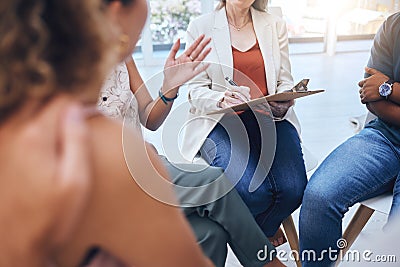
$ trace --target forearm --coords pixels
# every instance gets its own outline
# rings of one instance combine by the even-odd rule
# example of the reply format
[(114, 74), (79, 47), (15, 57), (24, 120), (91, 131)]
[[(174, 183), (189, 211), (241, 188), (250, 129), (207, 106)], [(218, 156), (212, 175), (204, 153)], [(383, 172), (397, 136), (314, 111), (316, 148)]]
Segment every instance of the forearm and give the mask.
[(388, 123), (397, 127), (400, 127), (400, 106), (390, 101), (382, 100), (381, 101), (371, 102), (367, 103), (367, 107), (370, 112), (371, 112), (382, 120)]
[[(159, 96), (157, 98), (148, 104), (145, 110), (145, 125), (147, 129), (155, 131), (162, 125), (166, 118), (169, 114), (173, 105), (173, 102), (164, 103)], [(162, 87), (161, 92), (163, 92), (164, 96), (168, 98), (173, 98), (177, 95), (179, 88), (175, 88), (170, 90), (166, 90)]]
[[(158, 97), (154, 100), (151, 96), (145, 84), (140, 75), (135, 63), (133, 59), (129, 59), (126, 63), (130, 80), (130, 85), (132, 93), (134, 94), (137, 100), (138, 104), (139, 115), (141, 122), (147, 129), (152, 130), (157, 130), (161, 125), (164, 121), (168, 115), (172, 107), (172, 103), (170, 101), (167, 105)], [(166, 97), (173, 98), (176, 94), (179, 88), (176, 88), (168, 91), (162, 88), (162, 91)]]
[(392, 93), (389, 97), (389, 100), (394, 103), (400, 105), (400, 83), (396, 82), (393, 84)]

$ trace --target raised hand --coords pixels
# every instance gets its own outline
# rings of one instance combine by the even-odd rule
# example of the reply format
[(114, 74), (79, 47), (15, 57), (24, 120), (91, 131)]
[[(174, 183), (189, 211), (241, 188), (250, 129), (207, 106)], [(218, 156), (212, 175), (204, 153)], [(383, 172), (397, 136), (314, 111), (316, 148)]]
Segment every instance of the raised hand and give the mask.
[(201, 62), (207, 57), (210, 52), (212, 48), (205, 48), (211, 42), (211, 38), (205, 38), (205, 35), (201, 35), (183, 54), (178, 57), (176, 57), (180, 47), (180, 40), (178, 39), (173, 46), (164, 66), (164, 74), (163, 91), (168, 92), (172, 90), (177, 89), (182, 85), (190, 80), (208, 68), (210, 64), (205, 64)]

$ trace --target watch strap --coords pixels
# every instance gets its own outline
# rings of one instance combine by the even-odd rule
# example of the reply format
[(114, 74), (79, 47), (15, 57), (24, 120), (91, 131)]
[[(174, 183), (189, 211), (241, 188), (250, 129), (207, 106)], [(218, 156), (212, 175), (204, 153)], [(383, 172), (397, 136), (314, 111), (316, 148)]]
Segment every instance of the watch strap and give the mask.
[(392, 87), (395, 82), (394, 80), (390, 79), (386, 81), (386, 83), (392, 85)]
[(393, 86), (395, 82), (394, 80), (390, 79), (387, 81), (385, 82), (390, 85), (391, 89), (391, 90), (390, 94), (385, 97), (387, 101), (388, 99), (389, 101), (389, 98), (393, 91)]

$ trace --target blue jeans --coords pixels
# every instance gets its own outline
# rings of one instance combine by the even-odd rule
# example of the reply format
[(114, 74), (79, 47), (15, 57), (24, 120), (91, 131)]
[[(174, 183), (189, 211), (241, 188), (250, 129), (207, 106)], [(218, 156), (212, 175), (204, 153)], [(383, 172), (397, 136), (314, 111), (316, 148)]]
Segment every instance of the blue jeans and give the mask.
[[(225, 172), (226, 177), (233, 182), (238, 192), (265, 234), (269, 237), (273, 236), (279, 228), (282, 221), (300, 206), (307, 181), (302, 151), (298, 134), (294, 126), (287, 121), (277, 122), (275, 126), (276, 130), (271, 131), (271, 123), (264, 114), (255, 115), (251, 112), (245, 112), (239, 115), (240, 121), (234, 120), (229, 116), (224, 117), (208, 136), (200, 151), (204, 159), (212, 166), (221, 167)], [(244, 125), (247, 136), (235, 138), (235, 130), (240, 128), (237, 123)], [(263, 181), (253, 193), (249, 188), (253, 178)], [(276, 147), (270, 143), (262, 144), (262, 138), (274, 139), (276, 135)], [(260, 158), (260, 154), (269, 157), (268, 152), (272, 157), (269, 164), (268, 159)], [(262, 168), (265, 172), (259, 170), (259, 164)], [(267, 152), (263, 151), (262, 145)], [(226, 130), (223, 126), (231, 130)]]
[[(377, 196), (386, 192), (392, 192), (395, 183), (394, 199), (389, 219), (399, 214), (400, 200), (400, 180), (399, 176), (400, 168), (400, 147), (394, 145), (387, 140), (383, 134), (374, 129), (364, 129), (358, 134), (349, 139), (332, 152), (319, 167), (311, 178), (305, 191), (300, 216), (300, 250), (314, 250), (318, 258), (324, 250), (338, 250), (337, 242), (342, 236), (342, 219), (349, 208), (358, 202)], [(332, 253), (333, 257), (329, 257), (326, 253), (323, 260), (304, 259), (303, 266), (330, 266), (339, 253)]]

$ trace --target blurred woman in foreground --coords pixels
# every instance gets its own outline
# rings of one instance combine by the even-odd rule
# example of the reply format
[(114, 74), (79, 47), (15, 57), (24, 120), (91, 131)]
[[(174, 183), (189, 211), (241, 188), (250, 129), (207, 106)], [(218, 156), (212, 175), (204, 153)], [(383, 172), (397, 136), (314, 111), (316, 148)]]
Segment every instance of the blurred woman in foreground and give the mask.
[[(122, 33), (118, 28), (109, 29), (110, 25), (104, 25), (104, 7), (99, 0), (69, 0), (59, 1), (37, 0), (5, 0), (0, 2), (0, 108), (1, 134), (5, 136), (11, 132), (16, 133), (31, 121), (48, 112), (58, 118), (72, 105), (83, 106), (94, 109), (103, 78), (115, 63), (122, 44), (114, 41), (125, 34), (135, 43), (146, 19), (147, 8), (144, 0), (135, 1), (125, 12), (130, 12), (130, 24), (135, 25), (129, 33)], [(143, 192), (133, 180), (132, 176), (144, 176), (153, 182), (155, 187), (160, 189), (160, 194), (171, 203), (176, 202), (174, 195), (166, 180), (159, 177), (167, 177), (166, 172), (153, 151), (145, 146), (143, 140), (132, 130), (127, 130), (123, 133), (129, 136), (130, 144), (135, 150), (131, 158), (135, 162), (130, 166), (138, 166), (128, 170), (121, 146), (122, 129), (121, 125), (93, 112), (86, 120), (90, 138), (87, 142), (90, 157), (89, 162), (93, 176), (93, 180), (83, 214), (80, 218), (78, 226), (65, 243), (49, 248), (49, 252), (59, 266), (78, 266), (92, 248), (100, 248), (114, 256), (122, 263), (129, 266), (212, 266), (202, 253), (184, 217), (179, 210), (155, 200)], [(50, 136), (59, 130), (59, 121), (51, 119), (41, 131)], [(35, 158), (39, 164), (48, 159), (39, 155)], [(57, 145), (57, 139), (49, 139), (49, 145)], [(32, 197), (32, 202), (38, 201), (41, 196)]]

